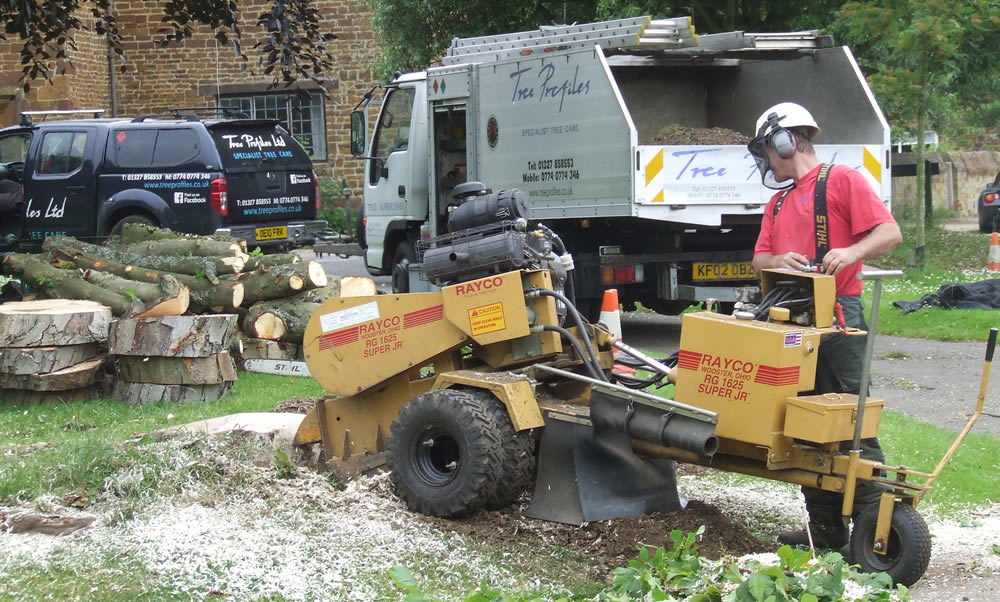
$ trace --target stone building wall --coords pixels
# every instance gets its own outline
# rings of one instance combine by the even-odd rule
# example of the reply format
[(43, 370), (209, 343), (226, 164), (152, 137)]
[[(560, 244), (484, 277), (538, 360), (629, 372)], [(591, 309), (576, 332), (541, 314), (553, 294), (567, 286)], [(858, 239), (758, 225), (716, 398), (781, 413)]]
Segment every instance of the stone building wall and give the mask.
[[(216, 106), (216, 94), (265, 94), (272, 78), (262, 73), (254, 45), (257, 40), (256, 18), (268, 5), (260, 0), (241, 2), (244, 53), (248, 56), (247, 68), (242, 70), (231, 45), (219, 45), (208, 28), (201, 28), (191, 39), (160, 46), (164, 0), (117, 0), (115, 7), (128, 63), (126, 73), (116, 73), (118, 114), (126, 116), (162, 113), (172, 108)], [(317, 0), (314, 4), (323, 17), (323, 30), (338, 36), (331, 44), (335, 65), (325, 82), (328, 98), (324, 101), (327, 157), (314, 163), (319, 176), (336, 178), (337, 198), (324, 198), (324, 204), (341, 205), (340, 182), (345, 178), (352, 191), (352, 205), (359, 206), (363, 163), (350, 155), (349, 126), (351, 109), (374, 82), (372, 67), (378, 50), (368, 5), (357, 0)], [(0, 82), (0, 125), (15, 124), (19, 110), (34, 109), (104, 108), (110, 116), (111, 103), (107, 52), (101, 37), (86, 33), (77, 33), (78, 49), (71, 54), (74, 69), (53, 78), (53, 84), (35, 83), (27, 96), (18, 92), (18, 41), (0, 42), (0, 60), (5, 67)]]

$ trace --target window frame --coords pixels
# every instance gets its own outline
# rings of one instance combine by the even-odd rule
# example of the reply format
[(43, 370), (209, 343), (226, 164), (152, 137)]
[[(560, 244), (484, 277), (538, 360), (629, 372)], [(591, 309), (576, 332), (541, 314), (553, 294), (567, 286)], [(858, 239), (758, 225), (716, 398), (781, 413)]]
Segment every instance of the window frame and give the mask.
[[(329, 147), (327, 143), (327, 125), (326, 104), (320, 92), (310, 92), (309, 110), (317, 112), (318, 116), (311, 113), (308, 119), (303, 118), (300, 110), (296, 116), (296, 110), (292, 105), (298, 98), (296, 93), (284, 93), (251, 93), (223, 94), (216, 99), (217, 106), (242, 112), (248, 115), (250, 119), (275, 119), (294, 138), (303, 146), (312, 161), (326, 161), (329, 156)], [(309, 123), (311, 128), (308, 134), (296, 130), (293, 124), (300, 128), (303, 123)], [(308, 145), (302, 142), (301, 136), (310, 136), (311, 144)], [(272, 112), (284, 113), (275, 117)], [(319, 133), (312, 127), (318, 125)], [(268, 106), (257, 106), (263, 102)], [(277, 99), (276, 103), (267, 103)]]

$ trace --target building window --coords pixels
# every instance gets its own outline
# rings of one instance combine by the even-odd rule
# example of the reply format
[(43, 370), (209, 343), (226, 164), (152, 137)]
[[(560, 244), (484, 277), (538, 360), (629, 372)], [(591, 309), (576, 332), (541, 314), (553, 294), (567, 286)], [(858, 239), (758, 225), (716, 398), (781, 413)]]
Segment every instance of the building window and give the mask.
[(326, 133), (323, 97), (320, 93), (312, 93), (306, 101), (294, 94), (268, 94), (237, 96), (224, 96), (219, 99), (218, 106), (237, 110), (247, 115), (252, 119), (272, 119), (278, 121), (304, 148), (313, 160), (326, 160)]

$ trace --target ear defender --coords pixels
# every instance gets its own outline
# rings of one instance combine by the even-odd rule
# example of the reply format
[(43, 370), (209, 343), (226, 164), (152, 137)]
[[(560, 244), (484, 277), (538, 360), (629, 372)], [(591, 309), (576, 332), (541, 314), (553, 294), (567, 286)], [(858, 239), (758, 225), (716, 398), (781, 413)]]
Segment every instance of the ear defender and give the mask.
[(781, 118), (775, 113), (771, 113), (767, 119), (767, 124), (772, 130), (768, 137), (769, 144), (781, 158), (785, 159), (789, 158), (794, 154), (796, 147), (795, 137), (792, 132), (780, 126), (779, 121)]

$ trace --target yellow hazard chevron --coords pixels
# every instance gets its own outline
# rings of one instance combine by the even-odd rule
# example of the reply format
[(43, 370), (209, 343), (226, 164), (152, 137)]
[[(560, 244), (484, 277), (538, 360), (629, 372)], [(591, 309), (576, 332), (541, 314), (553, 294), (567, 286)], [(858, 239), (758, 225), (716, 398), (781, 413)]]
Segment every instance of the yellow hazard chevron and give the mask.
[(648, 186), (657, 175), (662, 171), (664, 164), (664, 153), (663, 149), (659, 149), (654, 157), (649, 161), (645, 167), (645, 174), (646, 186)]
[(882, 166), (878, 158), (865, 147), (863, 149), (863, 165), (867, 171), (869, 171), (876, 181), (880, 183), (882, 182)]

